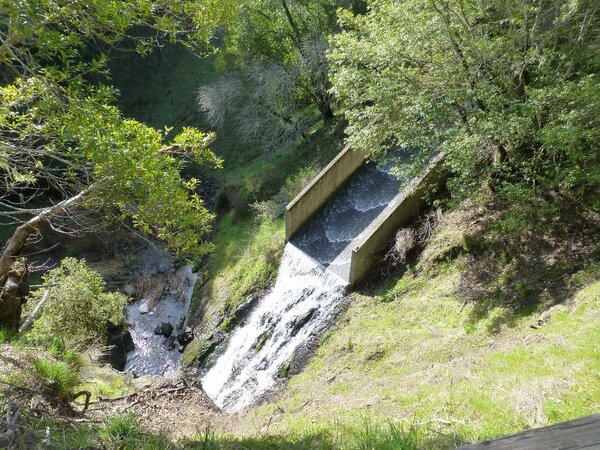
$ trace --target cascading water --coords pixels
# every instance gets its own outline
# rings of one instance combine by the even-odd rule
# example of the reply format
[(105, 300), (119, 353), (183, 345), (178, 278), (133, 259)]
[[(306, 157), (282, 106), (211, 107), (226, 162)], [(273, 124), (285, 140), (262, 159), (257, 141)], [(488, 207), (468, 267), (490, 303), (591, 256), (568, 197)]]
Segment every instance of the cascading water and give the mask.
[(308, 223), (286, 246), (275, 285), (260, 301), (246, 322), (232, 334), (226, 349), (202, 379), (203, 388), (218, 406), (230, 412), (239, 411), (273, 389), (277, 383), (279, 371), (292, 359), (297, 349), (325, 327), (330, 322), (342, 300), (347, 286), (352, 246), (361, 236), (369, 225), (385, 210), (388, 204), (398, 193), (402, 183), (397, 177), (384, 168), (368, 163), (356, 172), (349, 181)]
[(225, 352), (203, 379), (203, 388), (216, 404), (229, 411), (237, 411), (251, 403), (256, 397), (268, 391), (274, 384), (279, 370), (289, 359), (297, 347), (307, 340), (313, 330), (327, 321), (335, 304), (342, 298), (346, 283), (337, 276), (329, 272), (298, 249), (292, 244), (288, 244), (284, 252), (276, 283), (272, 290), (262, 299), (246, 323), (234, 333)]

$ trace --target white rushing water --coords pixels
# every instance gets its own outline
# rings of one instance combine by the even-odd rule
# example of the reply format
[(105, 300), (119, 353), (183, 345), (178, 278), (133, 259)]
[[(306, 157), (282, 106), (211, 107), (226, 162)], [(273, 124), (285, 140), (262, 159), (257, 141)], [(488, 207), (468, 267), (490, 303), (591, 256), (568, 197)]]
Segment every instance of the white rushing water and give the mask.
[(285, 249), (275, 285), (271, 290), (260, 302), (243, 325), (234, 332), (224, 354), (219, 357), (216, 363), (202, 379), (203, 388), (218, 406), (230, 412), (238, 411), (269, 391), (276, 383), (278, 372), (283, 365), (287, 364), (297, 348), (308, 340), (310, 335), (329, 322), (343, 296), (347, 285), (345, 281), (326, 269), (292, 244), (288, 244)]

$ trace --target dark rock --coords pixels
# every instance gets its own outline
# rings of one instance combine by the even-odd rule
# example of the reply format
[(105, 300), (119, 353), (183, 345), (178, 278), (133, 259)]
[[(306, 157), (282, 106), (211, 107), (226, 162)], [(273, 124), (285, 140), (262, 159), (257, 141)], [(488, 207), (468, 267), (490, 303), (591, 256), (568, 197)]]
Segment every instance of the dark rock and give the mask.
[(178, 333), (182, 330), (185, 324), (186, 318), (186, 316), (181, 316), (177, 323), (175, 328)]
[(312, 308), (303, 315), (298, 317), (294, 323), (293, 323), (291, 332), (291, 336), (295, 336), (300, 330), (300, 329), (310, 321), (317, 309), (318, 308)]
[(102, 362), (107, 363), (117, 370), (124, 371), (127, 360), (127, 354), (135, 349), (135, 345), (129, 331), (124, 330), (122, 326), (117, 326), (113, 324), (107, 323), (107, 339), (109, 347), (109, 353), (100, 359)]
[(243, 304), (237, 307), (232, 316), (235, 317), (236, 323), (243, 321), (249, 314), (259, 299), (259, 296), (249, 296)]
[(173, 333), (172, 335), (168, 337), (166, 342), (166, 346), (168, 350), (172, 350), (175, 348), (176, 344), (175, 345), (176, 337)]
[(280, 378), (287, 378), (289, 374), (291, 366), (291, 361), (293, 358), (293, 354), (292, 357), (281, 365), (278, 369), (277, 373), (277, 377)]
[(194, 335), (193, 331), (190, 327), (186, 327), (184, 330), (177, 334), (177, 341), (178, 341), (180, 345), (184, 346), (188, 344), (194, 339)]
[(258, 336), (251, 349), (255, 351), (255, 352), (259, 352), (263, 347), (266, 342), (271, 336), (275, 328), (275, 324), (271, 324), (262, 334)]
[(168, 338), (172, 335), (173, 331), (173, 325), (168, 322), (164, 322), (159, 325), (158, 324), (153, 332), (157, 335), (162, 335), (166, 338)]

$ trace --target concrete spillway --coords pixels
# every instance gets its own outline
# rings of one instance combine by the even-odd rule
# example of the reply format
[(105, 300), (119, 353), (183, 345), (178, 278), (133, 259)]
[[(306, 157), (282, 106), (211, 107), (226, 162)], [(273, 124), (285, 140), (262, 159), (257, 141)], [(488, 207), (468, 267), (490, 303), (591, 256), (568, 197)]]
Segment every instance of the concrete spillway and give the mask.
[(423, 193), (442, 178), (437, 175), (438, 160), (433, 161), (420, 178), (412, 179), (398, 177), (386, 168), (372, 163), (364, 164), (364, 156), (344, 150), (286, 209), (286, 237), (288, 241), (283, 255), (275, 285), (261, 300), (243, 324), (232, 333), (223, 352), (202, 379), (203, 388), (218, 406), (232, 412), (238, 411), (273, 390), (298, 350), (330, 323), (341, 304), (348, 287), (364, 275), (397, 225), (410, 220), (422, 202)]
[(356, 284), (380, 257), (382, 249), (396, 230), (410, 222), (425, 203), (426, 195), (440, 187), (445, 181), (447, 174), (442, 164), (445, 155), (439, 154), (427, 164), (419, 176), (412, 178), (398, 178), (388, 170), (371, 163), (364, 163), (364, 157), (346, 148), (286, 207), (286, 240), (296, 244), (310, 255), (341, 277), (350, 285)]
[(290, 240), (290, 242), (320, 263), (324, 267), (336, 274), (348, 283), (350, 282), (352, 257), (353, 248), (365, 235), (372, 223), (385, 213), (390, 203), (408, 182), (399, 178), (385, 168), (369, 162), (358, 169), (335, 195), (330, 198)]

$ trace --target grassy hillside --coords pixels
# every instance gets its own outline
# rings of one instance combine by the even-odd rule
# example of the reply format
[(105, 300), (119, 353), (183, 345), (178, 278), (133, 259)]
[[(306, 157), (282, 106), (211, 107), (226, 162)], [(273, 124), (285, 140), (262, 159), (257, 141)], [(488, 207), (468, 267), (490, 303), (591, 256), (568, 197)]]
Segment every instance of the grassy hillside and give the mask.
[[(600, 405), (600, 325), (596, 319), (600, 316), (600, 265), (598, 261), (598, 217), (577, 235), (543, 236), (540, 240), (563, 239), (563, 249), (544, 254), (530, 238), (531, 249), (511, 246), (509, 237), (493, 234), (483, 216), (460, 209), (447, 215), (420, 256), (403, 276), (391, 280), (375, 273), (368, 286), (355, 294), (351, 305), (337, 326), (322, 339), (322, 344), (304, 372), (292, 378), (277, 399), (243, 416), (241, 429), (248, 430), (268, 424), (270, 432), (295, 433), (308, 428), (345, 425), (357, 427), (366, 420), (379, 424), (391, 423), (399, 427), (416, 426), (433, 440), (428, 445), (451, 448), (458, 445), (558, 422), (597, 412)], [(555, 260), (553, 272), (540, 257), (537, 267), (519, 265), (536, 254)], [(489, 278), (477, 285), (474, 280), (477, 263), (486, 261)], [(504, 253), (496, 251), (495, 243), (504, 242)], [(577, 261), (570, 261), (574, 253), (578, 254)]]

